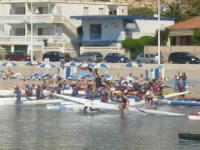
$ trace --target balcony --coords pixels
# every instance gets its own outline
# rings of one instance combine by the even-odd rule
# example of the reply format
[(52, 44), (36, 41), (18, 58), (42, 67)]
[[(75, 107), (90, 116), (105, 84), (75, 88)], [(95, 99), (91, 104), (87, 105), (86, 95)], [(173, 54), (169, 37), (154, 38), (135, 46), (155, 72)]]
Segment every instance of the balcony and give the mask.
[[(31, 42), (31, 37), (29, 36), (25, 37), (27, 36), (6, 36), (8, 37), (3, 36), (5, 37), (0, 37), (0, 45), (29, 45)], [(33, 39), (33, 45), (44, 45), (44, 41), (47, 40), (49, 42), (54, 42), (56, 43), (63, 42), (63, 37), (61, 36), (34, 36)]]
[[(0, 16), (0, 23), (3, 24), (7, 23), (8, 24), (19, 24), (23, 23), (26, 24), (30, 24), (31, 22), (31, 16), (29, 15), (9, 15), (7, 16)], [(32, 18), (32, 22), (35, 23), (53, 23), (54, 19), (54, 16), (51, 14), (41, 14), (43, 15), (39, 14), (41, 15), (33, 15)]]

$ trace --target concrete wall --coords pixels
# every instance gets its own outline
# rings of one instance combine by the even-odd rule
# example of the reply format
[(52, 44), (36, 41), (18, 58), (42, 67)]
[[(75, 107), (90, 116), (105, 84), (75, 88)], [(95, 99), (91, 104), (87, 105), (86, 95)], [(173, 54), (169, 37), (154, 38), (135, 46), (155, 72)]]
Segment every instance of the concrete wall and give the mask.
[[(163, 56), (167, 59), (168, 59), (169, 54), (172, 52), (190, 52), (195, 55), (198, 56), (200, 56), (200, 46), (161, 46), (161, 52)], [(144, 52), (147, 53), (157, 53), (157, 46), (145, 46), (144, 48)]]

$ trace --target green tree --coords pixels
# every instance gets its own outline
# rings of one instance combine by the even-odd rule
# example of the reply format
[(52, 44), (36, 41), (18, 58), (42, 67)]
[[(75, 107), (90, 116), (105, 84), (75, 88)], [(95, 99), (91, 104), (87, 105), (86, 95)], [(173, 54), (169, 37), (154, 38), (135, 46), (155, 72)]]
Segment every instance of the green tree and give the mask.
[[(160, 44), (162, 45), (166, 45), (168, 40), (169, 33), (169, 29), (166, 28), (165, 30), (161, 30), (160, 33)], [(156, 32), (156, 35), (155, 35), (153, 44), (156, 45), (157, 45), (158, 41), (158, 32)]]
[(144, 36), (138, 39), (136, 39), (128, 38), (123, 41), (122, 42), (122, 46), (125, 48), (130, 49), (131, 53), (131, 57), (132, 59), (136, 57), (138, 54), (143, 52), (144, 50), (144, 46), (148, 45), (152, 45), (154, 41), (154, 37), (148, 36)]
[(191, 0), (189, 5), (190, 7), (189, 6), (190, 10), (189, 8), (188, 15), (191, 16), (189, 17), (200, 16), (200, 0)]
[(188, 15), (189, 7), (184, 7), (186, 6), (181, 5), (181, 3), (177, 1), (174, 2), (166, 4), (167, 8), (166, 11), (161, 13), (161, 16), (167, 17), (171, 17), (175, 19), (175, 23), (176, 22), (187, 19), (188, 17)]
[(154, 14), (154, 13), (153, 9), (146, 7), (138, 7), (140, 8), (129, 7), (128, 12), (129, 15), (138, 16), (153, 16)]
[(200, 28), (198, 29), (196, 29), (193, 34), (192, 39), (192, 44), (195, 45), (200, 45)]

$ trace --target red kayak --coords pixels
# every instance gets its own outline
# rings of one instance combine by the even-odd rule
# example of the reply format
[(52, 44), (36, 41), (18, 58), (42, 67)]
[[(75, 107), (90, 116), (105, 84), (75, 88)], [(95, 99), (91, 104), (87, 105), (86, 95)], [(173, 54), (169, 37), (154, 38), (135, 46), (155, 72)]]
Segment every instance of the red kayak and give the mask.
[(200, 113), (196, 113), (198, 114), (189, 114), (188, 117), (190, 120), (200, 120)]

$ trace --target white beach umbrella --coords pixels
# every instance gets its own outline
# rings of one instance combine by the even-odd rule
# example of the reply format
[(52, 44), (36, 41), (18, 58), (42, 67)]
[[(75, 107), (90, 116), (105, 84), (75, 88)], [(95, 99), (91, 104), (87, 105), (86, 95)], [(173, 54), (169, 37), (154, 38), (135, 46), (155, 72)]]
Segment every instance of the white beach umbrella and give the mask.
[(85, 63), (82, 63), (78, 66), (80, 67), (84, 67), (84, 68), (89, 66), (89, 64), (84, 62)]
[(7, 62), (4, 63), (0, 66), (9, 67), (17, 66), (18, 65), (12, 62), (7, 61)]
[(99, 63), (94, 66), (95, 69), (100, 68), (109, 68), (110, 66), (108, 64), (104, 63)]
[(79, 66), (79, 63), (72, 61), (65, 63), (64, 66), (69, 67), (75, 67)]
[(48, 69), (54, 67), (55, 67), (55, 66), (51, 64), (44, 63), (42, 64), (41, 65), (40, 63), (39, 68), (43, 68)]
[(130, 62), (126, 64), (125, 67), (131, 67), (129, 68), (134, 67), (141, 67), (142, 65), (135, 62)]
[(28, 63), (27, 61), (25, 65), (30, 66), (34, 66), (40, 64), (39, 62), (35, 61), (28, 61)]

